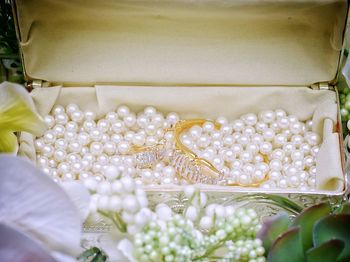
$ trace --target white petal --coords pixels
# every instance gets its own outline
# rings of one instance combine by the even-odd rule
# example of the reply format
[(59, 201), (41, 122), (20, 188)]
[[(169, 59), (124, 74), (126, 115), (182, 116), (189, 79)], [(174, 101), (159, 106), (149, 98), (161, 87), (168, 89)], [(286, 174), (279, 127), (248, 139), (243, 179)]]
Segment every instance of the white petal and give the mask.
[(134, 249), (133, 245), (131, 241), (127, 239), (120, 240), (117, 246), (117, 248), (127, 259), (128, 257), (128, 261), (132, 262), (136, 262), (136, 261), (133, 255)]
[(89, 213), (90, 195), (88, 190), (81, 183), (77, 182), (73, 181), (75, 182), (64, 182), (60, 184), (61, 186), (68, 195), (78, 209), (80, 213), (81, 220), (84, 221), (87, 219)]
[(49, 252), (40, 242), (36, 241), (27, 235), (9, 226), (4, 224), (0, 224), (0, 255), (1, 261), (8, 261), (15, 262), (30, 261), (55, 262), (55, 260), (50, 256)]
[(82, 225), (78, 211), (65, 192), (56, 183), (26, 160), (17, 157), (5, 155), (0, 155), (0, 165), (1, 169), (0, 180), (0, 222), (8, 224), (20, 229), (37, 239), (41, 241), (51, 249), (77, 255), (80, 251), (80, 241)]

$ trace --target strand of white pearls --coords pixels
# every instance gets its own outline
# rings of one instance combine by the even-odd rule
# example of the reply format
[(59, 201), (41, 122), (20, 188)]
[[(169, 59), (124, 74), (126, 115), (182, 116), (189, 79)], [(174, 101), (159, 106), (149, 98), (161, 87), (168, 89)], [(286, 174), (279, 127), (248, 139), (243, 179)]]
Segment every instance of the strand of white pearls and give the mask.
[[(260, 187), (267, 189), (282, 188), (297, 188), (304, 191), (316, 189), (316, 168), (315, 158), (319, 149), (320, 137), (312, 131), (312, 121), (301, 122), (295, 115), (288, 115), (284, 110), (266, 110), (257, 115), (251, 113), (244, 115), (239, 119), (229, 122), (224, 116), (215, 120), (222, 125), (218, 131), (212, 122), (207, 122), (200, 126), (196, 125), (181, 135), (182, 142), (199, 156), (207, 160), (223, 173), (228, 181), (233, 184), (238, 183), (246, 186), (262, 182)], [(267, 176), (269, 181), (263, 182)]]
[[(37, 154), (37, 162), (44, 172), (52, 176), (55, 181), (93, 178), (99, 181), (105, 180), (105, 168), (111, 165), (115, 166), (123, 174), (133, 176), (138, 184), (152, 185), (177, 184), (186, 183), (177, 179), (174, 168), (162, 160), (151, 168), (141, 169), (136, 167), (135, 161), (129, 153), (132, 146), (152, 146), (165, 139), (170, 145), (173, 140), (173, 132), (166, 130), (179, 120), (178, 114), (170, 113), (165, 116), (153, 107), (146, 107), (140, 114), (135, 114), (126, 106), (121, 106), (114, 112), (109, 112), (102, 118), (98, 119), (95, 113), (91, 111), (82, 112), (76, 104), (69, 104), (65, 108), (59, 105), (54, 107), (50, 115), (44, 118), (48, 128), (43, 136), (35, 140), (35, 147)], [(239, 120), (230, 121), (222, 116), (215, 120), (222, 125), (220, 130), (216, 130), (213, 123), (208, 122), (201, 126), (194, 126), (189, 130), (181, 135), (182, 142), (201, 157), (205, 158), (224, 174), (229, 182), (247, 185), (261, 181), (268, 175), (269, 180), (261, 184), (264, 189), (285, 188), (296, 188), (302, 190), (314, 190), (316, 183), (316, 176), (315, 157), (319, 149), (319, 138), (317, 134), (311, 131), (312, 125), (311, 121), (300, 122), (293, 114), (288, 116), (284, 110), (267, 111), (262, 111), (259, 115), (251, 114), (243, 115)]]

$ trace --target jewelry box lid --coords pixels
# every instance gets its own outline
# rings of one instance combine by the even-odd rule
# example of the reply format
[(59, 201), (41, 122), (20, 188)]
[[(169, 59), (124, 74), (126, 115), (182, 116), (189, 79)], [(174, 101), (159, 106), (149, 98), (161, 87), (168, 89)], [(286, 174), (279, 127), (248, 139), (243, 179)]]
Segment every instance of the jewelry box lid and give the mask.
[(304, 1), (280, 0), (160, 0), (107, 0), (103, 1), (93, 0), (14, 0), (13, 4), (25, 72), (28, 79), (38, 79), (56, 83), (114, 83), (216, 85), (300, 85), (307, 86), (317, 82), (329, 82), (335, 79), (341, 54), (348, 7), (348, 0), (308, 0)]

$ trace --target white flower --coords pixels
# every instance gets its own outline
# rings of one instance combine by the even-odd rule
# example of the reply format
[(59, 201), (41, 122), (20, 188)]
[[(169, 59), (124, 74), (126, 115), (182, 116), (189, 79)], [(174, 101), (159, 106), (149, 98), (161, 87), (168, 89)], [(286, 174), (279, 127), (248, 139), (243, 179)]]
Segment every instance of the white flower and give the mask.
[[(18, 157), (4, 155), (0, 155), (0, 162), (1, 169), (0, 182), (0, 224), (12, 228), (32, 241), (34, 246), (39, 243), (43, 249), (48, 252), (55, 252), (55, 258), (62, 258), (57, 261), (69, 261), (69, 256), (77, 256), (81, 250), (80, 246), (82, 222), (83, 213), (80, 214), (78, 209), (61, 187), (27, 161)], [(81, 208), (88, 205), (85, 193), (75, 195), (79, 200)], [(3, 239), (1, 244), (6, 246), (7, 239)], [(11, 253), (11, 249), (7, 248), (6, 251)], [(70, 188), (79, 188), (75, 185)], [(74, 193), (68, 193), (73, 197)]]

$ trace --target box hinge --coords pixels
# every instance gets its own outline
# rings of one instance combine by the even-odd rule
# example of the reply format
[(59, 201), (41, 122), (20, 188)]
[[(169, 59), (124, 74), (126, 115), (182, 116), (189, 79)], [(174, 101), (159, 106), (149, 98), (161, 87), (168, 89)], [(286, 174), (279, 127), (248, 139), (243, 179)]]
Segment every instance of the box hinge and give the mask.
[(311, 89), (316, 90), (333, 90), (334, 92), (334, 86), (330, 85), (329, 82), (317, 82), (319, 83), (315, 83), (311, 85)]
[(28, 81), (25, 83), (26, 89), (30, 91), (36, 88), (48, 87), (50, 83), (49, 82), (37, 79), (33, 79), (33, 80)]

